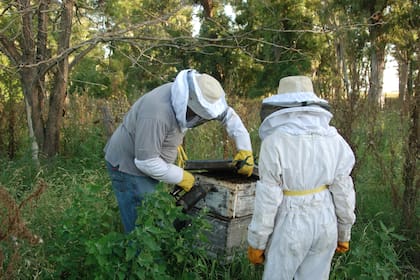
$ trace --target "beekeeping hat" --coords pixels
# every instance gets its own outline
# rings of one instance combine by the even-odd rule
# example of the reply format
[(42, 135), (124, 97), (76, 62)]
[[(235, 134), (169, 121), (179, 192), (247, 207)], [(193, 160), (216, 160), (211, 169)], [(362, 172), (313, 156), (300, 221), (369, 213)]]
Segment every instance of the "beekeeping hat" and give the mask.
[(215, 118), (222, 114), (227, 108), (227, 104), (225, 98), (225, 93), (220, 83), (213, 77), (207, 74), (200, 74), (200, 73), (192, 71), (188, 73), (188, 81), (189, 93), (187, 106), (197, 115), (202, 118), (206, 120), (210, 120)]
[[(217, 118), (220, 115), (228, 108), (225, 98), (225, 93), (222, 87), (218, 81), (210, 75), (198, 73), (195, 69), (186, 69), (179, 72), (171, 86), (171, 99), (172, 107), (174, 110), (176, 118), (181, 130), (184, 132), (188, 129), (198, 125), (206, 121)], [(192, 118), (188, 112), (193, 111)]]
[(267, 116), (276, 111), (281, 109), (288, 108), (306, 106), (319, 106), (329, 111), (330, 107), (327, 101), (316, 96), (314, 91), (312, 82), (310, 78), (305, 76), (291, 76), (283, 78), (279, 81), (279, 86), (276, 95), (263, 99), (260, 115), (263, 121)]

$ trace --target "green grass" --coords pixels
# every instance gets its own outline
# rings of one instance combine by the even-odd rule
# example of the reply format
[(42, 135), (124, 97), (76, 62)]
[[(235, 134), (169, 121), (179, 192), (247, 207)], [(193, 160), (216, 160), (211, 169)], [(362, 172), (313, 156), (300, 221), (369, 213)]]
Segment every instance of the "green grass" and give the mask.
[[(0, 184), (19, 204), (35, 190), (39, 180), (45, 181), (47, 187), (37, 199), (30, 200), (21, 210), (21, 215), (31, 233), (40, 236), (43, 242), (34, 244), (23, 238), (14, 239), (10, 236), (0, 243), (0, 264), (0, 279), (93, 279), (107, 279), (111, 272), (122, 278), (129, 274), (135, 279), (149, 278), (154, 279), (261, 279), (263, 266), (255, 267), (248, 262), (245, 251), (238, 251), (230, 262), (208, 257), (205, 252), (190, 242), (200, 238), (200, 228), (177, 234), (170, 225), (171, 220), (180, 214), (171, 201), (171, 197), (162, 194), (141, 211), (140, 215), (147, 217), (153, 211), (153, 219), (147, 218), (148, 233), (138, 232), (129, 237), (122, 235), (118, 209), (104, 164), (102, 150), (106, 139), (98, 126), (65, 126), (61, 156), (44, 162), (40, 170), (34, 169), (29, 158), (20, 158), (13, 161), (0, 160)], [(395, 194), (391, 192), (392, 185), (397, 186), (397, 192), (400, 196), (403, 190), (401, 174), (403, 155), (398, 152), (402, 149), (402, 136), (405, 129), (393, 111), (379, 115), (371, 121), (357, 123), (352, 133), (359, 165), (354, 175), (354, 179), (357, 192), (357, 220), (352, 233), (351, 249), (348, 254), (335, 256), (332, 264), (331, 279), (420, 279), (419, 269), (415, 267), (415, 254), (419, 249), (418, 239), (408, 238), (411, 234), (400, 230), (401, 204), (394, 205)], [(226, 138), (220, 125), (213, 123), (204, 125), (187, 134), (185, 147), (190, 159), (208, 159), (233, 157), (234, 145)], [(251, 115), (246, 124), (250, 129), (256, 156), (259, 148), (257, 115)], [(129, 246), (134, 243), (144, 248), (141, 259)], [(0, 220), (6, 215), (5, 208), (0, 204)], [(130, 274), (133, 268), (137, 271), (143, 271), (143, 275)], [(194, 224), (206, 227), (205, 222), (200, 220)], [(165, 192), (165, 185), (160, 188)]]
[[(114, 250), (123, 250), (129, 242), (116, 233), (121, 231), (117, 207), (107, 177), (104, 166), (100, 163), (93, 169), (85, 167), (86, 160), (70, 161), (66, 167), (66, 160), (62, 159), (60, 163), (42, 172), (40, 176), (47, 182), (48, 187), (41, 197), (23, 212), (31, 231), (43, 237), (43, 244), (32, 245), (24, 241), (19, 249), (20, 255), (15, 273), (16, 279), (32, 279), (35, 274), (40, 279), (56, 279), (61, 277), (69, 279), (91, 279), (92, 275), (104, 277), (106, 271), (98, 271), (99, 264), (92, 260), (92, 257), (98, 258), (99, 253), (104, 254), (103, 267), (125, 267), (126, 262), (117, 262), (105, 252), (92, 250), (101, 244), (108, 246)], [(350, 254), (335, 256), (332, 268), (331, 279), (416, 279), (415, 269), (404, 258), (400, 244), (409, 244), (405, 238), (396, 232), (398, 215), (390, 204), (384, 187), (372, 190), (374, 186), (368, 186), (363, 191), (358, 193), (358, 220), (354, 228)], [(181, 271), (176, 271), (178, 279), (260, 279), (263, 268), (250, 265), (244, 252), (238, 252), (230, 263), (208, 258), (202, 251), (198, 255), (188, 251), (181, 254), (192, 260), (180, 260)], [(24, 167), (19, 172), (19, 177), (25, 181), (32, 180), (25, 177)], [(158, 231), (156, 237), (168, 234), (164, 231)], [(157, 271), (161, 270), (167, 273), (168, 269), (157, 266)], [(153, 210), (165, 213), (167, 208)], [(144, 236), (140, 234), (136, 237), (142, 242)], [(173, 236), (175, 232), (169, 232)], [(157, 276), (162, 274), (151, 274)], [(32, 179), (36, 181), (38, 177)]]

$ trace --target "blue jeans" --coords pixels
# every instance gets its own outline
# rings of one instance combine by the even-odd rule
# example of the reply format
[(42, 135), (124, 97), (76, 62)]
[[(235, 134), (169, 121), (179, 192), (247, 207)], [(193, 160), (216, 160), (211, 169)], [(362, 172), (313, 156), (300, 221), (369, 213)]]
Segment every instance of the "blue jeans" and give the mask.
[(118, 166), (114, 167), (108, 162), (106, 162), (108, 172), (111, 178), (113, 188), (119, 207), (122, 222), (126, 233), (128, 233), (135, 228), (137, 216), (137, 208), (141, 203), (144, 198), (145, 194), (154, 192), (159, 181), (146, 176), (136, 176), (121, 172), (118, 170)]

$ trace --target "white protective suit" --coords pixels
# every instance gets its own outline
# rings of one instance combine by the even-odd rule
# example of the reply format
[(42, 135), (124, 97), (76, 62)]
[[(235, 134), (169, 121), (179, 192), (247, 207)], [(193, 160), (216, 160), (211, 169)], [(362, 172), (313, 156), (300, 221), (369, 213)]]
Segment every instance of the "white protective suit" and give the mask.
[[(351, 226), (355, 223), (355, 194), (350, 174), (355, 162), (354, 154), (348, 144), (329, 123), (333, 114), (318, 106), (304, 106), (283, 109), (270, 114), (261, 124), (259, 132), (262, 141), (259, 159), (259, 180), (256, 187), (255, 209), (252, 220), (248, 228), (248, 243), (252, 248), (265, 250), (265, 265), (263, 279), (299, 279), (328, 279), (331, 261), (338, 241), (350, 241)], [(288, 96), (283, 94), (282, 99), (290, 98), (292, 103), (306, 101), (308, 96), (317, 99), (314, 94), (302, 94), (294, 93)], [(321, 191), (314, 191), (324, 185), (329, 187)], [(313, 100), (318, 103), (324, 99)], [(288, 190), (293, 192), (286, 195)]]

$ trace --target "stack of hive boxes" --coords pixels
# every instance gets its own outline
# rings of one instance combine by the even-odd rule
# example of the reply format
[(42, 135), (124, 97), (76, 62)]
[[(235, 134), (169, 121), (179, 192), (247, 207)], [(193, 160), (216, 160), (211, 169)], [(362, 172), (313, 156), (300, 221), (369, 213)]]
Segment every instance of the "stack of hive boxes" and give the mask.
[(195, 174), (197, 182), (204, 187), (213, 190), (207, 194), (208, 195), (195, 206), (199, 209), (207, 208), (208, 214), (206, 217), (212, 226), (212, 229), (207, 234), (209, 241), (209, 254), (215, 256), (221, 256), (229, 258), (238, 250), (244, 250), (247, 245), (247, 228), (251, 220), (254, 207), (256, 177), (247, 178), (231, 175), (213, 173)]

